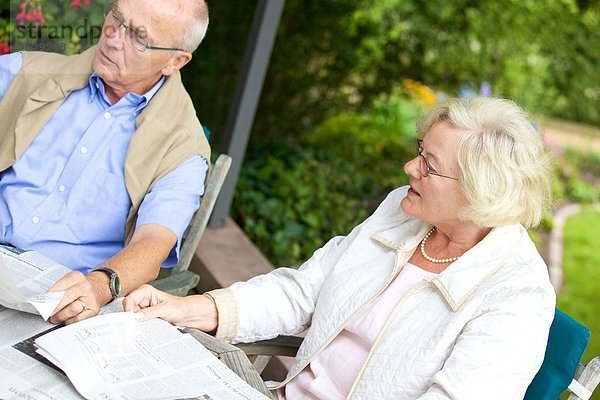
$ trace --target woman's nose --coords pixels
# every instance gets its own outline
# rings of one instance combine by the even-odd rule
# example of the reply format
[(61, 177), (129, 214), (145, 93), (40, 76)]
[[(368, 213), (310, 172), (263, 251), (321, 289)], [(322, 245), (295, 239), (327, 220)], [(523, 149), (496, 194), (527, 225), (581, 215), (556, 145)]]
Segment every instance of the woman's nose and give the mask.
[(415, 178), (420, 179), (422, 178), (422, 173), (420, 168), (419, 155), (417, 155), (412, 159), (407, 162), (404, 166), (404, 172), (408, 175)]

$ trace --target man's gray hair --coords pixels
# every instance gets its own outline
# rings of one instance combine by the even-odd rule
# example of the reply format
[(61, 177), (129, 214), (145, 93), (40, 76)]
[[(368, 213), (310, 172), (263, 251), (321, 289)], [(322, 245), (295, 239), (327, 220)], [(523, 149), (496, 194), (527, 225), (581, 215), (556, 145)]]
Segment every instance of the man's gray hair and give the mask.
[(190, 11), (190, 15), (184, 21), (184, 33), (179, 40), (179, 47), (184, 50), (191, 53), (195, 51), (205, 37), (208, 27), (209, 22), (208, 7), (205, 0), (194, 0)]

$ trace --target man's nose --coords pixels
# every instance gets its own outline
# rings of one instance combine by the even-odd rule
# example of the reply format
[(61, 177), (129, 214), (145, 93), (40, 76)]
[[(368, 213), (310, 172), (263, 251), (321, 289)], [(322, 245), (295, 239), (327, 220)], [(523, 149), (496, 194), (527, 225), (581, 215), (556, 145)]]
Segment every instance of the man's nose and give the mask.
[(105, 36), (105, 41), (109, 46), (114, 47), (118, 49), (122, 49), (124, 45), (125, 39), (126, 41), (125, 35), (127, 35), (126, 29), (121, 26), (116, 25), (114, 26), (110, 26), (106, 27), (103, 31), (103, 35)]

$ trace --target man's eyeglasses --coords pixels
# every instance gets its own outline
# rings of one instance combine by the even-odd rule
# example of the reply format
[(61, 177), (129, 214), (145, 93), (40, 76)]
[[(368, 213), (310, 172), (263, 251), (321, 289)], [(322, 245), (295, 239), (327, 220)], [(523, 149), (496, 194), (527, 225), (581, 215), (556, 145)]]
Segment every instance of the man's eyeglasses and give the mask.
[(435, 171), (435, 170), (429, 163), (423, 154), (422, 155), (423, 149), (423, 141), (417, 138), (416, 145), (416, 149), (418, 157), (420, 161), (420, 170), (423, 177), (427, 177), (429, 174), (434, 175), (458, 181), (459, 179), (457, 178), (441, 174)]
[(110, 14), (115, 22), (114, 26), (115, 30), (121, 27), (125, 29), (127, 39), (136, 50), (143, 52), (147, 49), (154, 50), (179, 51), (186, 51), (179, 48), (162, 47), (149, 45), (149, 41), (145, 39), (145, 33), (140, 30), (137, 30), (125, 24), (125, 21), (115, 13), (115, 3), (109, 3), (104, 10), (105, 19)]

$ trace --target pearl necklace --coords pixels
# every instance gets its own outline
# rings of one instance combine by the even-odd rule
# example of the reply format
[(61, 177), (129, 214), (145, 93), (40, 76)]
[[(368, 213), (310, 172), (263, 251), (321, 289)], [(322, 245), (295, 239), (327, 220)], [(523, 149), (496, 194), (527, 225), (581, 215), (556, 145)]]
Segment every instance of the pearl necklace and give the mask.
[(438, 259), (431, 257), (425, 253), (425, 244), (430, 235), (433, 233), (436, 228), (435, 225), (425, 236), (422, 240), (420, 246), (420, 250), (423, 257), (427, 260), (433, 263), (448, 263), (453, 262), (459, 259), (461, 257), (460, 256), (449, 258)]

